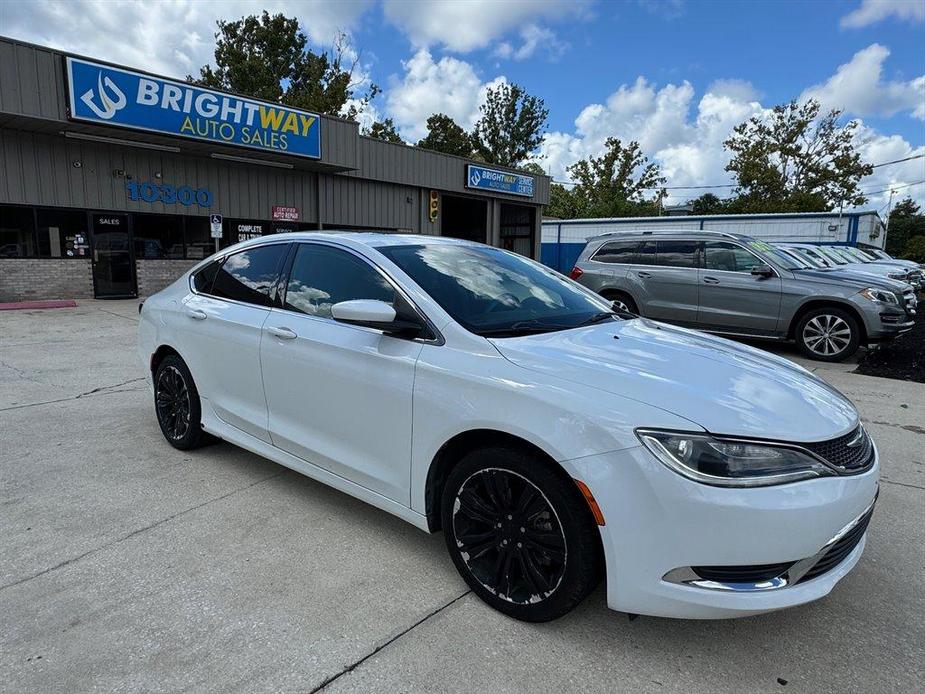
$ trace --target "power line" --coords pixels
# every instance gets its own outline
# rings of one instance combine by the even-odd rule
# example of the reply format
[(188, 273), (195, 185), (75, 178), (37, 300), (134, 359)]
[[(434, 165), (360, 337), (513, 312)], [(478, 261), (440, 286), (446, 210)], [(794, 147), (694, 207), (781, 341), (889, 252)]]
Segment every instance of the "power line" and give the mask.
[[(660, 186), (641, 188), (643, 190), (701, 190), (725, 188), (734, 188), (737, 184), (716, 184), (714, 185), (684, 186)], [(925, 158), (925, 154), (919, 154), (908, 157), (876, 164), (871, 166), (871, 168), (877, 168), (918, 159)], [(553, 179), (553, 183), (570, 186), (578, 185), (575, 182), (561, 181)], [(889, 188), (882, 191), (877, 191), (873, 193), (862, 193), (865, 194), (874, 194), (890, 190)], [(908, 185), (916, 185), (922, 181)], [(904, 188), (909, 186), (900, 186)]]
[(876, 191), (862, 191), (861, 194), (864, 195), (875, 195), (881, 193), (898, 190), (906, 188), (925, 183), (925, 179), (915, 182), (898, 186), (892, 186), (888, 188)]

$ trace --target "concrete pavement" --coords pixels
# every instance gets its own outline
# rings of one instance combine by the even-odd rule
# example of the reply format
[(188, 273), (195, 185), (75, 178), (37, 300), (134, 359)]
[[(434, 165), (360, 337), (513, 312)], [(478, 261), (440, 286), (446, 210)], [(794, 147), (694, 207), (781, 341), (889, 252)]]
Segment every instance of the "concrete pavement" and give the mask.
[(884, 481), (864, 558), (828, 598), (796, 610), (734, 621), (697, 622), (626, 616), (607, 610), (601, 588), (568, 617), (546, 625), (522, 624), (495, 613), (467, 592), (445, 552), (441, 536), (429, 536), (384, 513), (224, 442), (188, 454), (172, 449), (161, 439), (135, 351), (136, 302), (84, 302), (76, 309), (0, 313), (0, 692), (316, 691), (580, 691), (707, 692), (778, 691), (834, 692), (911, 691), (925, 674), (925, 385), (858, 376), (847, 366), (803, 362), (853, 399), (881, 449)]

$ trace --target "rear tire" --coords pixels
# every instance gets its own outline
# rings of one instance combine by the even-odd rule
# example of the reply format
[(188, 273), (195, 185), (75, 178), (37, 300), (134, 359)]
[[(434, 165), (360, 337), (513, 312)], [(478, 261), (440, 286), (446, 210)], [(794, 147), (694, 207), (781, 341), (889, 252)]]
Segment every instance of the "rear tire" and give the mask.
[(634, 314), (639, 316), (639, 311), (636, 303), (629, 295), (623, 292), (615, 291), (606, 291), (601, 295), (605, 298), (613, 302), (616, 308), (622, 311)]
[(855, 353), (860, 345), (861, 329), (856, 319), (849, 313), (841, 309), (833, 307), (814, 309), (805, 314), (797, 324), (794, 333), (795, 340), (802, 353), (811, 359), (828, 362), (842, 361)]
[(599, 531), (576, 485), (544, 460), (514, 448), (493, 446), (468, 453), (451, 472), (443, 491), (441, 510), (446, 546), (458, 571), (476, 595), (493, 608), (511, 617), (528, 622), (543, 622), (555, 619), (569, 612), (589, 594), (600, 578), (601, 559)]
[(204, 443), (207, 436), (201, 427), (201, 405), (199, 395), (190, 371), (183, 360), (178, 355), (168, 355), (158, 365), (154, 373), (155, 407), (156, 416), (163, 435), (170, 445), (180, 450), (190, 450)]

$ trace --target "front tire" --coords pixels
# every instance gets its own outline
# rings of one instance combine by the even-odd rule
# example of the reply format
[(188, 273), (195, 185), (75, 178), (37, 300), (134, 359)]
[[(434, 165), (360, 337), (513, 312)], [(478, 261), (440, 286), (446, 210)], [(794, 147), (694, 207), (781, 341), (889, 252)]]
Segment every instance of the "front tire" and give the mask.
[(494, 446), (468, 453), (452, 471), (444, 488), (441, 511), (446, 545), (456, 568), (473, 591), (487, 604), (506, 615), (528, 622), (545, 622), (566, 614), (588, 595), (600, 578), (600, 539), (597, 527), (575, 484), (541, 458), (512, 448)]
[(797, 344), (804, 355), (815, 360), (830, 362), (842, 361), (855, 353), (860, 345), (861, 331), (857, 320), (846, 311), (834, 307), (814, 309), (805, 314), (798, 323), (795, 330), (795, 337)]
[(636, 303), (631, 296), (623, 292), (615, 291), (609, 291), (602, 294), (606, 299), (611, 301), (618, 310), (632, 314), (639, 315), (639, 311)]
[(190, 450), (200, 445), (206, 437), (201, 425), (201, 406), (198, 392), (191, 374), (184, 361), (177, 355), (168, 355), (158, 365), (154, 374), (155, 408), (157, 419), (163, 435), (170, 445), (180, 450)]

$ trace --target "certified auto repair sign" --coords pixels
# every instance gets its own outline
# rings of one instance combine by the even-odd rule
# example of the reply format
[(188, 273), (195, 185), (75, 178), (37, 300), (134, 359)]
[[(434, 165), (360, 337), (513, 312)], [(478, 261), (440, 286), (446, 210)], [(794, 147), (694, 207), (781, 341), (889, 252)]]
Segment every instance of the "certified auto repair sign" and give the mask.
[(183, 83), (79, 59), (67, 57), (67, 76), (69, 91), (69, 119), (202, 140), (284, 154), (313, 158), (321, 157), (320, 117), (316, 114), (211, 90)]

